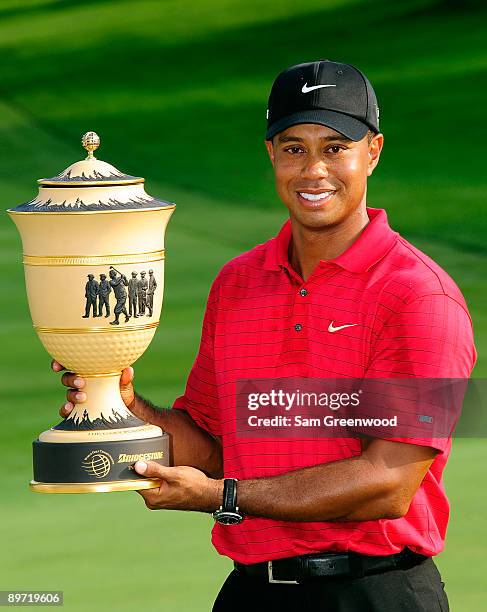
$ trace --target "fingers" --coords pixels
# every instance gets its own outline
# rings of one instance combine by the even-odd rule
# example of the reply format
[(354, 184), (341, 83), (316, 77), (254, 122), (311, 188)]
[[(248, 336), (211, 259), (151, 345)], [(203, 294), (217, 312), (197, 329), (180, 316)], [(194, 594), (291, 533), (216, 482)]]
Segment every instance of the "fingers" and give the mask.
[(85, 383), (84, 379), (72, 372), (65, 372), (61, 378), (61, 383), (65, 386), (76, 389), (80, 389), (84, 387)]
[(134, 370), (132, 367), (128, 367), (123, 370), (121, 375), (120, 384), (122, 386), (127, 386), (131, 384), (134, 378)]
[(51, 363), (51, 367), (54, 372), (59, 372), (63, 370), (65, 368), (60, 363), (55, 360), (52, 360)]
[(87, 397), (86, 393), (78, 391), (79, 390), (73, 389), (69, 389), (66, 393), (67, 401), (73, 404), (82, 403), (86, 401)]
[(162, 509), (161, 507), (156, 505), (157, 497), (157, 493), (154, 492), (158, 489), (150, 489), (146, 490), (135, 490), (144, 500), (146, 507), (151, 510)]
[(77, 404), (85, 402), (87, 398), (86, 393), (78, 391), (77, 389), (67, 389), (66, 396), (68, 401), (60, 408), (59, 413), (61, 417), (66, 418), (71, 413), (75, 406)]
[(67, 418), (72, 411), (74, 407), (74, 406), (71, 402), (67, 402), (60, 408), (59, 413), (62, 418)]
[(164, 494), (162, 492), (166, 485), (165, 481), (161, 481), (158, 488), (145, 489), (135, 490), (144, 500), (146, 507), (151, 510), (164, 509), (165, 507), (162, 496), (160, 496)]
[[(163, 467), (154, 462), (147, 462), (139, 461), (134, 464), (134, 470), (139, 474), (148, 477), (161, 477), (158, 468)], [(138, 490), (136, 491), (144, 500), (146, 507), (151, 510), (161, 509), (161, 505), (156, 505), (160, 488), (158, 489)]]
[[(66, 372), (61, 376), (61, 381), (64, 386), (69, 387), (66, 393), (66, 396), (68, 401), (60, 408), (59, 413), (62, 418), (67, 418), (74, 408), (74, 404), (85, 402), (87, 397), (85, 392), (80, 391), (85, 385), (85, 380), (72, 372)], [(51, 361), (51, 367), (54, 372), (59, 372), (65, 369), (60, 363), (55, 360)]]
[(178, 469), (174, 467), (169, 467), (163, 466), (153, 461), (138, 461), (134, 464), (134, 468), (137, 473), (144, 476), (152, 478), (159, 478), (164, 479), (168, 481), (173, 480), (175, 475), (177, 475), (173, 473)]

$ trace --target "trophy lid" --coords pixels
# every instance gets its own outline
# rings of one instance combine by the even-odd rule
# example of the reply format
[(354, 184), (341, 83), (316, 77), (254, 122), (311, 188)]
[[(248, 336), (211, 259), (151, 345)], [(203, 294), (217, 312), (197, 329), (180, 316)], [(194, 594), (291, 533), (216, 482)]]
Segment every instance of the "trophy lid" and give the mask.
[(85, 159), (75, 162), (56, 176), (38, 179), (39, 193), (35, 198), (12, 209), (8, 212), (64, 213), (62, 212), (99, 212), (170, 207), (175, 204), (154, 198), (145, 192), (143, 185), (145, 179), (123, 173), (110, 164), (96, 158), (93, 153), (100, 146), (100, 137), (94, 132), (88, 132), (83, 135), (81, 142), (88, 154)]

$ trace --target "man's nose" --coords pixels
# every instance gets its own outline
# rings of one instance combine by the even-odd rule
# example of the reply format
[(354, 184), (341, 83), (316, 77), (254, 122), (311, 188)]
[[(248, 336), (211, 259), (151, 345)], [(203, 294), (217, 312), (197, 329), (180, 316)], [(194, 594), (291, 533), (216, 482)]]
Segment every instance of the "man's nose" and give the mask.
[(308, 160), (305, 166), (302, 171), (303, 177), (311, 179), (324, 178), (328, 176), (328, 171), (327, 166), (325, 162), (322, 158), (318, 157), (313, 157)]

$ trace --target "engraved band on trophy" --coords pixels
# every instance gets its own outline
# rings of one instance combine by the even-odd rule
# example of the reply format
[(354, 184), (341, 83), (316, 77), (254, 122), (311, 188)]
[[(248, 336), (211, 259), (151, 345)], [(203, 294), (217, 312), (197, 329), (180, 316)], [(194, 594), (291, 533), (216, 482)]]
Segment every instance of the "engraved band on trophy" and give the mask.
[(166, 226), (175, 208), (174, 204), (154, 198), (145, 192), (143, 178), (125, 174), (93, 156), (101, 141), (95, 132), (88, 132), (81, 140), (89, 155), (52, 178), (39, 180), (39, 193), (33, 200), (8, 210), (21, 235), (27, 295), (34, 328), (43, 345), (53, 358), (86, 379), (87, 402), (77, 405), (66, 419), (42, 433), (33, 444), (34, 479), (29, 483), (32, 491), (44, 493), (71, 493), (133, 490), (158, 487), (159, 480), (141, 477), (132, 468), (133, 463), (141, 458), (169, 465), (169, 436), (157, 426), (143, 422), (130, 412), (121, 399), (119, 385), (121, 371), (141, 356), (151, 342), (159, 322), (163, 299), (164, 277), (164, 239)]

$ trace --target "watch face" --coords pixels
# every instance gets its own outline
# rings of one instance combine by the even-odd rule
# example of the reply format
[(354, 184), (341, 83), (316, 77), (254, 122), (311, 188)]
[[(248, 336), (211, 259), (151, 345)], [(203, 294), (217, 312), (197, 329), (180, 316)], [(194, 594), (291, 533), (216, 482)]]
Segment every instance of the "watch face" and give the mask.
[(215, 513), (215, 520), (221, 524), (230, 525), (239, 524), (243, 519), (242, 515), (232, 512), (224, 512), (220, 511), (222, 512)]

